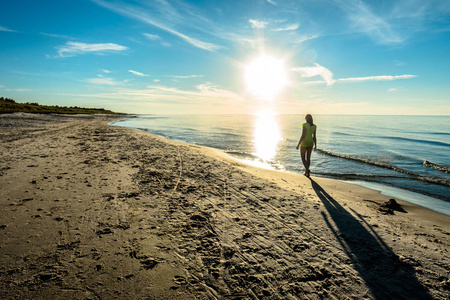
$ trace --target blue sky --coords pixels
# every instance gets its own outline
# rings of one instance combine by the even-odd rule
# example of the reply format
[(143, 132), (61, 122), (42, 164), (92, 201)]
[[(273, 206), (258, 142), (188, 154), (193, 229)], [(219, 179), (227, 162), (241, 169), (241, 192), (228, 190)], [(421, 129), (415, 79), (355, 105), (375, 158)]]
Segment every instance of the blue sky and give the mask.
[[(270, 0), (236, 1), (224, 0), (206, 1), (158, 0), (154, 1), (58, 0), (0, 0), (0, 95), (21, 102), (36, 102), (49, 105), (99, 107), (127, 113), (256, 113), (261, 110), (271, 110), (278, 113), (351, 114), (427, 114), (450, 115), (450, 1), (444, 0)], [(246, 83), (246, 71), (253, 60), (263, 54), (281, 61), (288, 83), (269, 101), (253, 94)]]

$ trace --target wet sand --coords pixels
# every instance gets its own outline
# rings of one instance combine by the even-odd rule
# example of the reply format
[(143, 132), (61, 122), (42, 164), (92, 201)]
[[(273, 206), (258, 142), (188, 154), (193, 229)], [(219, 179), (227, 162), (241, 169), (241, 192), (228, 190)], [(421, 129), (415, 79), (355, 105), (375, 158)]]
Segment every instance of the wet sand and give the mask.
[(390, 199), (375, 191), (338, 181), (260, 169), (243, 164), (211, 149), (169, 141), (140, 131), (106, 125), (117, 117), (32, 115), (20, 113), (0, 116), (0, 238), (0, 299), (363, 299), (447, 299), (450, 292), (450, 217), (401, 201), (402, 208), (391, 212), (379, 210), (380, 204)]

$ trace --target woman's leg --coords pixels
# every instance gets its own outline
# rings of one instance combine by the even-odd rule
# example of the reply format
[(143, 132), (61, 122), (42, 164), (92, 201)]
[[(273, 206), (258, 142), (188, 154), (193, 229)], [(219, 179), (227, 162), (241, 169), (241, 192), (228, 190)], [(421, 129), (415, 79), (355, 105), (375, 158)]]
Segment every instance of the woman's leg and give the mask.
[(307, 174), (308, 178), (310, 174), (309, 166), (310, 168), (311, 156), (311, 155), (313, 147), (307, 147), (306, 150), (306, 156), (307, 170)]
[(309, 147), (308, 148), (304, 147), (300, 147), (300, 150), (302, 162), (304, 166), (305, 170), (304, 176), (305, 174), (307, 177), (309, 170), (309, 163), (307, 159), (307, 151)]

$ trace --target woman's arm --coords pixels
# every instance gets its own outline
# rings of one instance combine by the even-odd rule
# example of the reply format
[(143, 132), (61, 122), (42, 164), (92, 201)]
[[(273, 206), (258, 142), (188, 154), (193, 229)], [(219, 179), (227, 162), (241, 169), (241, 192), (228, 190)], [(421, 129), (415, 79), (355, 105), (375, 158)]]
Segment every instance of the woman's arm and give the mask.
[(306, 130), (303, 126), (302, 129), (302, 134), (300, 139), (296, 148), (298, 150), (301, 143), (304, 138)]

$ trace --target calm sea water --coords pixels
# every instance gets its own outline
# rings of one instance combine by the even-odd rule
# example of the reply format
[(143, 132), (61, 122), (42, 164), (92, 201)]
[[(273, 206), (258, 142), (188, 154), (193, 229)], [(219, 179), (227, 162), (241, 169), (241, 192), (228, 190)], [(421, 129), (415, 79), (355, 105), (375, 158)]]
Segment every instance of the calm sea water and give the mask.
[[(317, 127), (318, 151), (312, 153), (311, 175), (335, 178), (360, 184), (379, 190), (388, 195), (422, 205), (450, 216), (450, 116), (362, 116), (318, 115), (313, 119)], [(304, 121), (302, 115), (279, 115), (261, 114), (257, 115), (145, 115), (111, 123), (115, 125), (139, 129), (175, 140), (220, 149), (237, 158), (250, 164), (262, 167), (297, 173), (304, 173), (299, 153), (295, 148), (301, 134), (301, 125)]]

